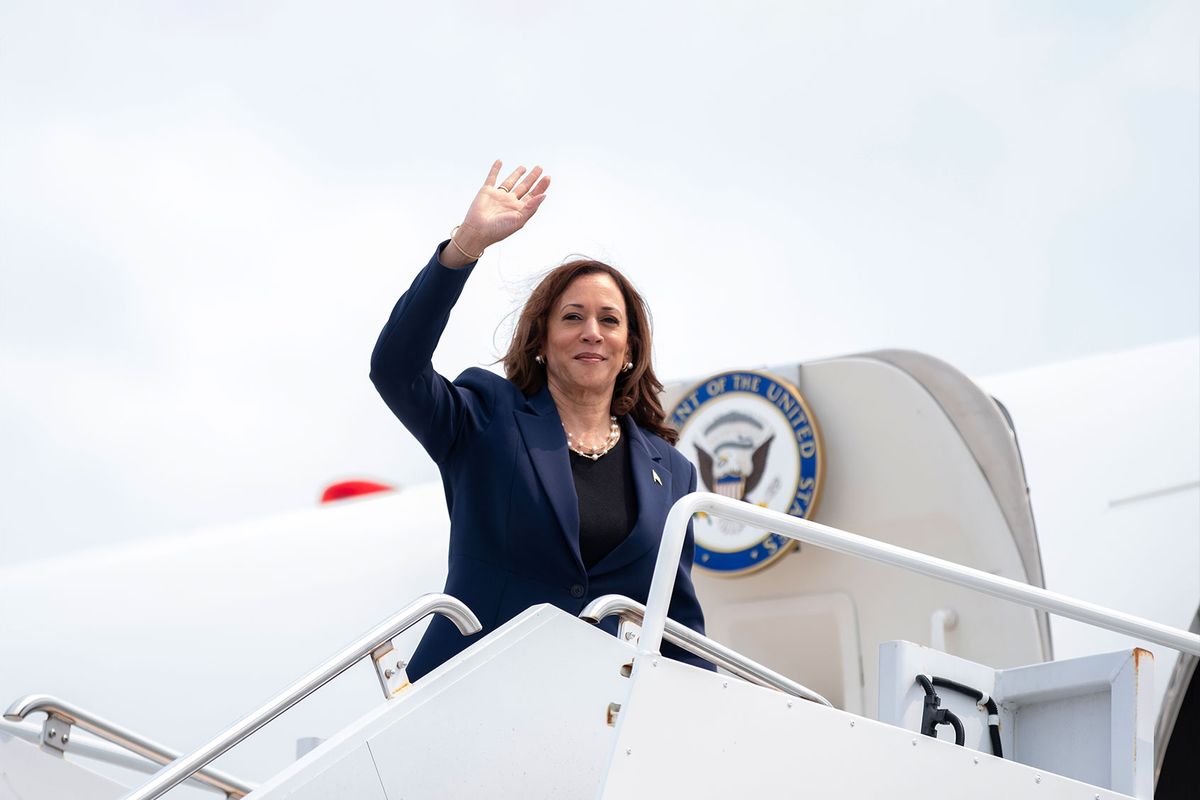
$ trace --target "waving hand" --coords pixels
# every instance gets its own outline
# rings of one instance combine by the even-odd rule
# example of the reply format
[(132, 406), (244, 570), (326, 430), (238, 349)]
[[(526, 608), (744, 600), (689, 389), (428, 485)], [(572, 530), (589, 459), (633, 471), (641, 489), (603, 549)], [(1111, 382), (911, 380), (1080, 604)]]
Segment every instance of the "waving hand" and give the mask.
[(441, 261), (448, 266), (460, 266), (470, 261), (461, 258), (480, 254), (489, 246), (503, 240), (522, 228), (544, 201), (550, 182), (549, 176), (544, 176), (541, 166), (535, 166), (527, 175), (524, 166), (516, 168), (505, 180), (497, 183), (502, 164), (498, 159), (493, 164), (483, 185), (477, 193), (453, 238), (453, 244), (443, 250)]

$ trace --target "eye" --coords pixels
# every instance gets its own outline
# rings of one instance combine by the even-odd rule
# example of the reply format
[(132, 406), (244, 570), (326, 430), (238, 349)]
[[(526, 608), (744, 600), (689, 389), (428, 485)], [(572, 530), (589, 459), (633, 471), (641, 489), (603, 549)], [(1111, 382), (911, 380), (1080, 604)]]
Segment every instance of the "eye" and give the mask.
[(608, 316), (604, 317), (602, 321), (608, 324), (615, 325), (619, 325), (619, 321), (616, 317)]
[(577, 313), (573, 312), (569, 312), (563, 316), (563, 320), (570, 321), (575, 321), (581, 319), (581, 316)]

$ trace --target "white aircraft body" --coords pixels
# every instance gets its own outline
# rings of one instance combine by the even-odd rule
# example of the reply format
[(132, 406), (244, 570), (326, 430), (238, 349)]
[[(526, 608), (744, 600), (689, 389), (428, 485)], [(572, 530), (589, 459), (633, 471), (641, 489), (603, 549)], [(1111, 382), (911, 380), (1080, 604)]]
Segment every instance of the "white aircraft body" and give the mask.
[[(772, 797), (774, 738), (755, 743), (766, 762), (747, 761), (718, 731), (749, 741), (766, 731), (792, 736), (791, 789), (819, 792), (840, 773), (848, 796), (866, 796), (877, 778), (901, 797), (917, 797), (910, 756), (944, 777), (949, 795), (1007, 796), (1039, 786), (1045, 797), (1150, 797), (1155, 767), (1145, 749), (1157, 724), (1160, 746), (1178, 728), (1195, 659), (1174, 649), (813, 545), (790, 543), (770, 565), (731, 577), (694, 569), (711, 638), (826, 697), (834, 708), (799, 701), (794, 720), (759, 686), (655, 660), (655, 673), (627, 642), (602, 635), (550, 607), (536, 607), (382, 705), (375, 666), (366, 658), (214, 762), (214, 767), (260, 787), (251, 797), (300, 797), (393, 796), (359, 783), (366, 744), (393, 741), (387, 763), (402, 763), (421, 746), (425, 772), (402, 775), (413, 796), (475, 796), (484, 789), (503, 795), (504, 780), (537, 797), (540, 777), (496, 777), (472, 752), (511, 764), (514, 752), (590, 781), (597, 797), (636, 796), (648, 786), (686, 790), (692, 774), (700, 797), (732, 790)], [(797, 386), (821, 431), (822, 484), (810, 517), (817, 522), (1181, 629), (1195, 631), (1200, 598), (1200, 339), (1192, 339), (972, 381), (921, 353), (890, 351), (745, 372)], [(442, 590), (449, 527), (441, 485), (426, 484), (339, 501), (289, 514), (0, 567), (0, 703), (35, 693), (52, 695), (183, 752), (196, 748), (377, 622), (421, 595)], [(928, 747), (909, 726), (920, 713), (920, 688), (904, 669), (918, 660), (1010, 687), (1034, 674), (1026, 665), (1063, 666), (1046, 686), (1112, 655), (1112, 709), (1130, 668), (1137, 713), (1109, 724), (1142, 746), (1131, 765), (1115, 743), (1096, 763), (1084, 763), (1085, 738), (1117, 733), (1036, 726), (1033, 705), (1019, 718), (1015, 702), (999, 713), (1010, 758), (994, 759), (987, 748), (987, 720), (966, 722), (968, 745), (988, 755), (965, 767), (950, 748)], [(17, 747), (44, 736), (41, 715), (0, 727), (0, 798), (47, 798), (51, 777)], [(67, 760), (98, 775), (94, 797), (120, 796), (159, 767), (114, 753), (85, 734), (67, 746)], [(485, 728), (489, 701), (522, 691), (528, 733), (514, 720), (510, 742)], [(576, 742), (571, 708), (624, 691), (605, 725)], [(607, 671), (592, 686), (572, 657), (589, 664), (634, 662), (632, 690)], [(712, 377), (668, 386), (665, 407), (688, 409), (689, 392)], [(745, 534), (708, 515), (696, 519), (697, 537)], [(394, 659), (407, 658), (425, 623), (396, 637)], [(453, 791), (428, 782), (455, 764), (461, 773)], [(212, 796), (189, 782), (170, 796)], [(567, 763), (564, 752), (593, 754), (585, 765)], [(634, 757), (656, 747), (657, 766)], [(711, 718), (688, 716), (693, 705), (710, 709)], [(386, 786), (388, 766), (371, 768)]]

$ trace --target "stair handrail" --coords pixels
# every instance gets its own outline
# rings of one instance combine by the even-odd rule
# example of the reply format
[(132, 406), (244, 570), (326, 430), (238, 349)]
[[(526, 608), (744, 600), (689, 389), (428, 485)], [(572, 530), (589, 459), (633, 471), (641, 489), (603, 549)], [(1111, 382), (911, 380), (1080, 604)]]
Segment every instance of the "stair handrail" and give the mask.
[(638, 646), (639, 655), (657, 655), (663, 639), (668, 610), (688, 525), (694, 514), (700, 512), (772, 531), (787, 537), (845, 554), (898, 567), (986, 594), (1125, 634), (1195, 655), (1200, 655), (1200, 635), (999, 576), (812, 521), (707, 492), (694, 492), (681, 498), (673, 504), (666, 521), (651, 584)]
[(261, 707), (236, 722), (193, 753), (175, 760), (158, 772), (147, 782), (125, 795), (124, 800), (154, 800), (218, 757), (318, 689), (428, 615), (437, 613), (449, 619), (464, 636), (482, 631), (480, 622), (467, 606), (452, 596), (441, 593), (430, 593), (420, 597), (355, 640), (317, 667), (291, 684)]
[[(668, 618), (665, 625), (664, 639), (725, 669), (729, 672), (756, 685), (777, 690), (802, 699), (832, 707), (831, 703), (820, 694), (688, 627)], [(626, 621), (642, 625), (647, 608), (631, 598), (611, 593), (592, 601), (578, 616), (595, 624), (613, 614)]]
[[(153, 740), (79, 706), (49, 694), (30, 694), (14, 701), (3, 713), (3, 717), (10, 722), (20, 722), (33, 713), (43, 712), (47, 714), (47, 724), (53, 718), (60, 718), (70, 725), (87, 731), (98, 737), (160, 765), (165, 765), (180, 757), (180, 753)], [(240, 798), (254, 790), (254, 786), (216, 769), (207, 768), (196, 771), (192, 778), (220, 790), (232, 798)]]

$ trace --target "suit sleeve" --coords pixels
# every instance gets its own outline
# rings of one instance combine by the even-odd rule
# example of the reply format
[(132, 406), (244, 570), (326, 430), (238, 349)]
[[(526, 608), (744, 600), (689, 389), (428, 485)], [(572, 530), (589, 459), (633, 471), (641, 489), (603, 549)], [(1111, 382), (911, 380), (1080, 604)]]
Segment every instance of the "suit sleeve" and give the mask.
[[(695, 547), (693, 523), (689, 521), (668, 614), (670, 618), (692, 629), (701, 635), (705, 634), (704, 616), (694, 589), (691, 577), (692, 566), (695, 555)], [(702, 658), (669, 643), (663, 643), (662, 652), (664, 656), (710, 670), (715, 670), (715, 666)], [(690, 473), (688, 494), (697, 490), (697, 474), (694, 466), (685, 460)]]
[(475, 264), (457, 270), (441, 266), (437, 255), (448, 242), (443, 242), (396, 304), (376, 343), (371, 360), (370, 378), (388, 406), (437, 463), (441, 463), (466, 431), (472, 428), (482, 429), (489, 421), (494, 391), (484, 381), (469, 381), (470, 388), (449, 381), (433, 369), (431, 358), (452, 311)]

